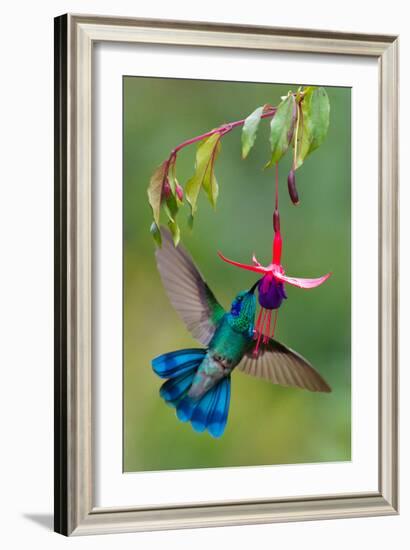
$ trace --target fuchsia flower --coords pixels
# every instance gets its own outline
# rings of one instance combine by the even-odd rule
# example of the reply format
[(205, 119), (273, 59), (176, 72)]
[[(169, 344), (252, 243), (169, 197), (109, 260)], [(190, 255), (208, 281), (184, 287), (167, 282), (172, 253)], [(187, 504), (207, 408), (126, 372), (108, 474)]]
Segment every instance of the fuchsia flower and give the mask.
[[(277, 317), (277, 312), (283, 300), (287, 298), (284, 286), (284, 283), (301, 288), (308, 289), (314, 288), (321, 285), (330, 277), (330, 273), (318, 278), (298, 278), (286, 276), (283, 268), (281, 264), (282, 240), (279, 228), (279, 218), (277, 213), (277, 220), (274, 219), (275, 231), (272, 250), (272, 263), (266, 266), (262, 266), (257, 260), (254, 255), (252, 259), (253, 265), (244, 264), (228, 259), (219, 252), (218, 254), (222, 260), (234, 266), (254, 272), (262, 275), (262, 278), (254, 285), (258, 287), (259, 301), (261, 308), (257, 320), (255, 328), (255, 337), (258, 341), (255, 350), (257, 355), (260, 341), (263, 335), (263, 341), (266, 343), (271, 336), (273, 338), (275, 330)], [(271, 332), (271, 322), (272, 310), (276, 310), (273, 328)]]

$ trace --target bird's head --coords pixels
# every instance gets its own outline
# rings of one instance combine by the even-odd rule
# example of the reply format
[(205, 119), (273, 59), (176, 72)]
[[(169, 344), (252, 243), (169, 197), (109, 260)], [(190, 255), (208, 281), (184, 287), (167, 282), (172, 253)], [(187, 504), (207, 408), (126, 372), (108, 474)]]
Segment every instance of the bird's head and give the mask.
[(253, 327), (256, 308), (256, 299), (254, 293), (256, 285), (255, 285), (248, 291), (243, 291), (239, 292), (233, 301), (231, 306), (230, 315), (231, 323), (237, 331), (252, 331)]

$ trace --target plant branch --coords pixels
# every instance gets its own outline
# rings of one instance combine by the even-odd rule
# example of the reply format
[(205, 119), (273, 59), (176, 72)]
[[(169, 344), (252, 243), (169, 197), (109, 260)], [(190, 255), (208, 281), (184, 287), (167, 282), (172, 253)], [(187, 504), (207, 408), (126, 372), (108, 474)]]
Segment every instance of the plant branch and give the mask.
[[(239, 127), (244, 125), (246, 118), (240, 120), (225, 124), (222, 125), (214, 129), (190, 139), (183, 142), (177, 146), (172, 150), (168, 159), (168, 167), (171, 162), (176, 156), (179, 151), (187, 146), (200, 141), (217, 133), (221, 134), (221, 137), (233, 130), (234, 128)], [(276, 112), (276, 108), (271, 108), (262, 114), (261, 118), (269, 118), (274, 116)]]

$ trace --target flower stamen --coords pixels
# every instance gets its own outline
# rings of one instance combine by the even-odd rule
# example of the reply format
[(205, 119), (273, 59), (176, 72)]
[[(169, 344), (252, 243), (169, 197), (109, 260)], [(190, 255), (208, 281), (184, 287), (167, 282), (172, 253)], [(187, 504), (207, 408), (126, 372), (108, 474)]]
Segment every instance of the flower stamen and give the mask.
[(261, 307), (258, 317), (255, 329), (255, 336), (257, 340), (255, 347), (253, 352), (255, 356), (258, 355), (260, 343), (263, 336), (263, 327), (264, 327), (267, 310)]
[(271, 337), (273, 340), (276, 328), (277, 321), (278, 315), (279, 310), (277, 309), (276, 308), (275, 314), (273, 327)]
[(272, 310), (268, 310), (267, 312), (266, 319), (267, 319), (265, 328), (264, 332), (263, 343), (266, 344), (268, 343), (269, 339), (270, 332), (271, 318), (272, 314)]

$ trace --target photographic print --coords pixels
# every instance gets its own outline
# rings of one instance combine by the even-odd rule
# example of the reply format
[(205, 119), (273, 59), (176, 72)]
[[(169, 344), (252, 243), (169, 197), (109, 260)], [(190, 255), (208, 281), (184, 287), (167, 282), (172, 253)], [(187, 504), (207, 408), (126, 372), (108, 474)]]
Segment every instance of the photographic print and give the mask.
[(124, 76), (123, 83), (123, 466), (125, 472), (351, 461), (351, 89), (347, 87), (323, 87), (300, 83), (255, 83)]
[(55, 530), (64, 536), (388, 515), (398, 514), (398, 131), (398, 36), (68, 14), (55, 19)]

